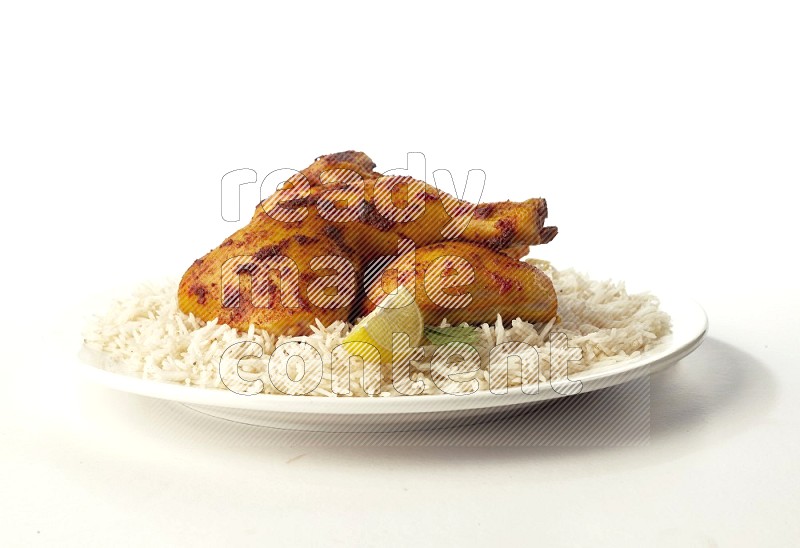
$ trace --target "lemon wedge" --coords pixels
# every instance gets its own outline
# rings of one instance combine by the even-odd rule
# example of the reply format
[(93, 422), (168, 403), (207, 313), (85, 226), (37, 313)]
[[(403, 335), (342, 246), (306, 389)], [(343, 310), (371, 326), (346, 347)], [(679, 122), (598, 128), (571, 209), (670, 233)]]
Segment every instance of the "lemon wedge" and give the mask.
[(366, 357), (370, 351), (368, 345), (374, 346), (380, 353), (382, 361), (387, 363), (392, 361), (392, 343), (393, 333), (406, 333), (410, 339), (410, 347), (415, 347), (422, 341), (424, 325), (420, 310), (410, 292), (404, 286), (399, 286), (395, 291), (386, 296), (372, 312), (357, 323), (345, 339), (343, 343), (358, 343), (344, 347), (352, 354), (357, 354)]

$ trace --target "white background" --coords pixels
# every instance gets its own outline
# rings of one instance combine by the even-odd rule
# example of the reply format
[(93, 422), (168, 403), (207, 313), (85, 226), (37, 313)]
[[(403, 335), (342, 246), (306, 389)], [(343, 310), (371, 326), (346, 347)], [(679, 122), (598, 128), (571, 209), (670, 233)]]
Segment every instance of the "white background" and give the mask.
[[(787, 546), (800, 536), (798, 495), (800, 383), (797, 360), (796, 186), (800, 180), (800, 48), (798, 7), (790, 2), (562, 2), (523, 10), (504, 2), (442, 6), (404, 1), (390, 4), (254, 5), (32, 3), (3, 7), (0, 17), (4, 264), (2, 324), (6, 351), (0, 421), (0, 544), (82, 546), (122, 543), (164, 545), (273, 544), (458, 545), (637, 546)], [(703, 303), (710, 317), (709, 339), (695, 354), (651, 380), (651, 440), (645, 447), (397, 448), (283, 446), (258, 440), (261, 434), (186, 414), (170, 405), (89, 385), (76, 375), (75, 355), (86, 301), (100, 293), (179, 274), (237, 226), (220, 219), (219, 180), (225, 172), (245, 166), (265, 175), (279, 167), (302, 168), (320, 154), (355, 148), (368, 152), (383, 170), (404, 166), (406, 151), (425, 152), (429, 170), (446, 167), (460, 181), (472, 167), (487, 172), (486, 200), (546, 196), (559, 237), (536, 252), (560, 266), (577, 266), (596, 275), (681, 291)], [(257, 198), (244, 193), (243, 217), (248, 217)]]

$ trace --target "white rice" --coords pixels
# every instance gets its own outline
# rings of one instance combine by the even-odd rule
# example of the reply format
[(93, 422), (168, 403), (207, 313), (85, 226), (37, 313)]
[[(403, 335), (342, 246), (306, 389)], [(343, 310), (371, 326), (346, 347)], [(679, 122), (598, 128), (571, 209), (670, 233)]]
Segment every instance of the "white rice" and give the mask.
[[(262, 379), (265, 393), (276, 394), (299, 392), (314, 396), (338, 396), (332, 389), (332, 376), (346, 385), (346, 367), (332, 365), (332, 351), (349, 334), (352, 324), (339, 320), (326, 327), (317, 321), (310, 336), (290, 338), (254, 328), (245, 333), (215, 321), (206, 322), (179, 311), (177, 301), (177, 282), (155, 286), (142, 286), (130, 297), (117, 301), (104, 316), (95, 318), (84, 334), (84, 345), (107, 356), (106, 367), (117, 372), (135, 375), (151, 380), (177, 382), (199, 387), (242, 390), (249, 382), (232, 386), (228, 376), (223, 384), (220, 374), (220, 359), (226, 348), (239, 341), (253, 341), (264, 350), (260, 358), (241, 359), (239, 366), (243, 379)], [(475, 327), (477, 338), (473, 345), (481, 356), (480, 371), (462, 377), (477, 380), (479, 390), (489, 390), (489, 350), (495, 345), (510, 341), (527, 343), (539, 353), (539, 381), (549, 379), (550, 365), (548, 338), (552, 331), (566, 334), (570, 346), (581, 349), (581, 359), (569, 363), (569, 374), (638, 356), (656, 346), (662, 337), (670, 333), (670, 318), (659, 309), (657, 299), (649, 294), (628, 295), (622, 283), (593, 280), (570, 269), (558, 271), (547, 263), (528, 259), (550, 276), (558, 293), (558, 322), (530, 323), (517, 318), (504, 326), (500, 316), (493, 325), (485, 324)], [(316, 359), (316, 350), (322, 358), (322, 381), (315, 386), (319, 377), (304, 375), (298, 383), (281, 383), (281, 375), (269, 375), (268, 365), (278, 346), (288, 341), (308, 342), (303, 358)], [(431, 359), (436, 346), (426, 346), (424, 360), (412, 362), (411, 379), (424, 381), (424, 394), (441, 394), (443, 389), (451, 393), (459, 391), (457, 383), (451, 391), (439, 378), (435, 384), (430, 373)], [(361, 360), (351, 360), (350, 389), (355, 396), (369, 396), (363, 385)], [(391, 365), (383, 365), (379, 393), (373, 395), (390, 396), (398, 394), (391, 382)], [(518, 361), (510, 360), (507, 386), (519, 386), (524, 378)], [(238, 359), (259, 348), (254, 345), (241, 345), (233, 356)], [(300, 372), (295, 359), (288, 362), (286, 374), (296, 378)], [(365, 364), (375, 372), (378, 364)]]

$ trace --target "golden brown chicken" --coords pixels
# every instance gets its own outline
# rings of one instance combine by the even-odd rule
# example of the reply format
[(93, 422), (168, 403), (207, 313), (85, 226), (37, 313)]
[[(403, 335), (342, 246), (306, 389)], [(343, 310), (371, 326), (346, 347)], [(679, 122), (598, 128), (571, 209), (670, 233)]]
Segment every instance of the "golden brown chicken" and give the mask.
[[(383, 272), (392, 274), (373, 279), (366, 293), (379, 295), (393, 290), (398, 285), (402, 285), (413, 295), (426, 325), (439, 325), (445, 318), (450, 324), (494, 322), (499, 314), (506, 318), (520, 318), (532, 322), (547, 321), (556, 315), (557, 304), (556, 293), (551, 280), (541, 271), (529, 264), (471, 242), (448, 241), (432, 244), (408, 253), (389, 264)], [(361, 315), (366, 315), (375, 308), (374, 299), (363, 300)]]
[[(476, 205), (461, 201), (427, 184), (408, 177), (384, 177), (374, 171), (375, 164), (363, 153), (351, 151), (320, 157), (312, 165), (292, 177), (277, 192), (258, 205), (251, 222), (190, 266), (179, 284), (178, 299), (180, 309), (206, 321), (215, 319), (245, 331), (251, 323), (272, 332), (290, 335), (308, 334), (316, 318), (325, 324), (354, 317), (362, 310), (363, 290), (386, 264), (409, 251), (443, 241), (473, 242), (458, 249), (471, 250), (485, 265), (519, 263), (515, 260), (528, 246), (549, 242), (556, 234), (556, 227), (544, 227), (547, 209), (544, 199)], [(520, 297), (539, 299), (540, 294), (523, 292)], [(516, 302), (520, 311), (525, 310), (525, 302)], [(434, 248), (425, 255), (433, 261)], [(517, 311), (511, 315), (530, 319)], [(493, 269), (479, 275), (490, 276)], [(484, 294), (476, 302), (485, 302)]]

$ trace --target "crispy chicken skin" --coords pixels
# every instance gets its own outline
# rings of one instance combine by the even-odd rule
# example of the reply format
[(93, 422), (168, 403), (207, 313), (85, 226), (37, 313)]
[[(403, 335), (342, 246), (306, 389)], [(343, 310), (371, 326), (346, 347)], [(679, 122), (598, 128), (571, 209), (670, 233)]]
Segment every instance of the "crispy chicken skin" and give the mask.
[[(508, 319), (518, 318), (532, 322), (548, 321), (557, 314), (557, 296), (551, 280), (541, 271), (529, 264), (471, 242), (448, 241), (432, 244), (412, 251), (389, 264), (385, 271), (387, 280), (376, 278), (371, 282), (368, 294), (380, 283), (387, 293), (399, 284), (413, 293), (426, 325), (439, 325), (445, 318), (450, 324), (494, 322), (499, 314)], [(364, 299), (361, 315), (366, 315), (376, 307), (370, 299)]]
[[(469, 249), (484, 265), (520, 263), (514, 260), (527, 246), (548, 243), (556, 234), (556, 227), (544, 227), (547, 210), (545, 199), (475, 205), (460, 201), (426, 183), (407, 177), (385, 177), (374, 171), (375, 163), (362, 152), (349, 151), (320, 157), (313, 164), (287, 180), (277, 192), (260, 203), (250, 222), (190, 266), (179, 284), (178, 303), (181, 310), (207, 321), (215, 319), (244, 331), (251, 325), (286, 335), (307, 335), (316, 318), (325, 324), (355, 317), (362, 309), (365, 272), (384, 256), (383, 264), (404, 251), (409, 242), (417, 249), (439, 242), (470, 242)], [(514, 318), (521, 314), (503, 308)], [(347, 259), (333, 264), (333, 256)], [(520, 311), (526, 303), (515, 300)], [(451, 322), (457, 316), (446, 315)], [(476, 317), (467, 321), (483, 321)]]

